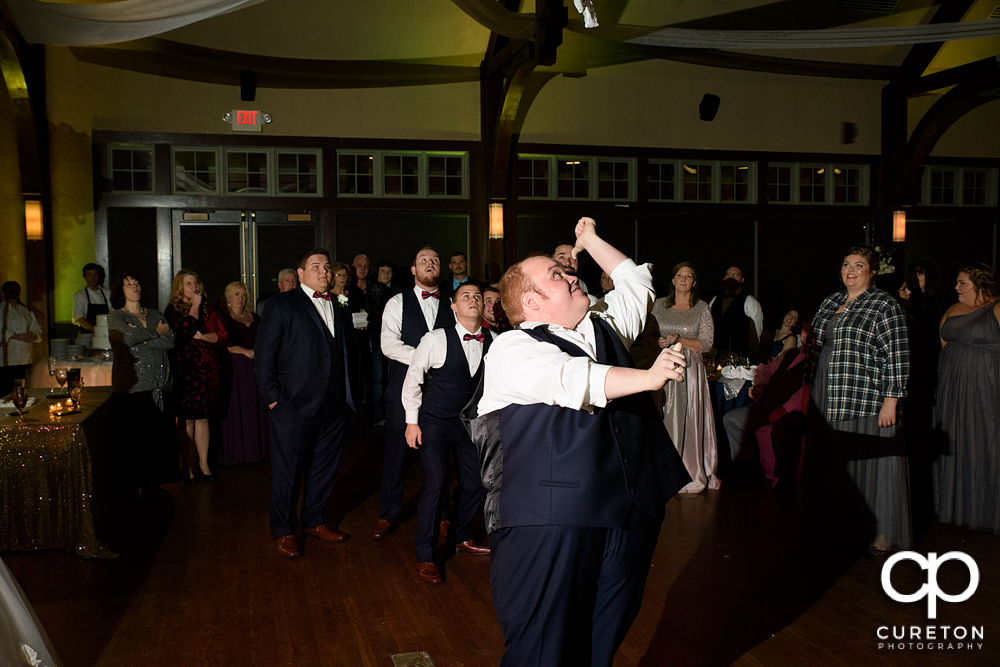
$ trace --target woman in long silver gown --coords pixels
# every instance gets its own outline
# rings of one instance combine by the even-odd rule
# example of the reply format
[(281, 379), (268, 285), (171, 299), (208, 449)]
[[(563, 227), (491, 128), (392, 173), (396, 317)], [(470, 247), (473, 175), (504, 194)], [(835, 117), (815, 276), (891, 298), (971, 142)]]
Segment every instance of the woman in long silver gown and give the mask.
[(670, 294), (654, 303), (647, 325), (646, 342), (650, 347), (663, 348), (680, 342), (687, 362), (684, 383), (670, 382), (655, 397), (662, 412), (664, 423), (692, 479), (679, 493), (700, 493), (706, 488), (718, 490), (722, 487), (718, 474), (718, 451), (715, 427), (703, 355), (713, 347), (714, 323), (706, 303), (699, 297), (697, 275), (691, 263), (683, 262), (672, 268)]

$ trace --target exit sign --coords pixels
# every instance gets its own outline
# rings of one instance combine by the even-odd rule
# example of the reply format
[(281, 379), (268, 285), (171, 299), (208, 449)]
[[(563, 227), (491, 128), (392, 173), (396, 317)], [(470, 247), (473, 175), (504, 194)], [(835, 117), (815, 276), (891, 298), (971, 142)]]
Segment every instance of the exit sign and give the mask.
[(242, 132), (261, 132), (264, 125), (272, 121), (270, 115), (257, 110), (234, 110), (223, 115), (223, 121), (231, 124), (233, 131)]

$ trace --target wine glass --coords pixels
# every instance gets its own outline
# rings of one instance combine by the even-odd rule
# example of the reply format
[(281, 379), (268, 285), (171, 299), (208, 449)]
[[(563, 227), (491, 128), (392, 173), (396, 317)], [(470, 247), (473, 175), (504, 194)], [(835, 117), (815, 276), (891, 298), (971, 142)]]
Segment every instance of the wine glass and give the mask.
[[(56, 367), (57, 359), (53, 356), (49, 356), (47, 359), (48, 371), (50, 378), (51, 383), (56, 374)], [(55, 386), (50, 387), (49, 394), (55, 394)]]
[(12, 392), (11, 400), (13, 404), (17, 409), (13, 414), (19, 416), (25, 413), (24, 408), (27, 404), (28, 400), (28, 396), (27, 389), (23, 386), (15, 386)]
[(60, 387), (60, 391), (66, 384), (67, 380), (67, 369), (63, 368), (58, 368), (55, 372), (55, 378)]

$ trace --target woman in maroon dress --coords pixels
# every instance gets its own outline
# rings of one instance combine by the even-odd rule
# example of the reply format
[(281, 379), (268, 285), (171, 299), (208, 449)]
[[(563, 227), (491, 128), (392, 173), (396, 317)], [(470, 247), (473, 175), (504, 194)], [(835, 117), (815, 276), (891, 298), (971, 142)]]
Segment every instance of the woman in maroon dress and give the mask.
[(221, 317), (206, 303), (202, 283), (195, 272), (188, 269), (181, 269), (173, 279), (170, 302), (164, 313), (169, 323), (178, 336), (175, 350), (177, 391), (180, 401), (180, 415), (185, 420), (184, 443), (181, 448), (182, 464), (188, 471), (187, 484), (194, 484), (193, 456), (196, 452), (200, 470), (206, 481), (212, 481), (214, 477), (208, 463), (209, 437), (208, 417), (216, 405), (219, 380), (219, 365), (216, 346), (226, 344), (227, 332)]
[(225, 290), (225, 322), (228, 335), (227, 347), (229, 351), (226, 376), (229, 381), (228, 409), (222, 422), (223, 441), (221, 459), (222, 464), (253, 462), (269, 457), (269, 431), (267, 411), (260, 397), (254, 367), (254, 343), (261, 318), (248, 308), (248, 290), (244, 283), (237, 281), (229, 284)]

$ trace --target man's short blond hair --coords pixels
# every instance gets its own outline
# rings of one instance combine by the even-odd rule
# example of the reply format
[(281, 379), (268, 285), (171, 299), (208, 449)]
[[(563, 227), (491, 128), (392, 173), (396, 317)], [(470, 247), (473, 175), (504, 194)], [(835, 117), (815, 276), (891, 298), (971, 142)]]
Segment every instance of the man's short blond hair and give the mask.
[(526, 321), (521, 300), (522, 295), (531, 292), (537, 293), (541, 299), (549, 298), (540, 291), (524, 268), (525, 262), (536, 257), (548, 257), (541, 254), (530, 256), (509, 268), (499, 282), (499, 291), (504, 309), (511, 324), (517, 326)]

